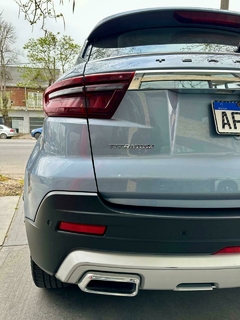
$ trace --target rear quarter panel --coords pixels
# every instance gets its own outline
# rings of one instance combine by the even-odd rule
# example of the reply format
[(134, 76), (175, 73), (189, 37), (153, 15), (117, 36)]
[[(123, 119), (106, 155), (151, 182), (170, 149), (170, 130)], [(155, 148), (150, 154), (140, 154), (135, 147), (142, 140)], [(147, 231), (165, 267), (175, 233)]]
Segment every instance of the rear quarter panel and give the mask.
[(47, 118), (44, 123), (44, 127), (43, 134), (37, 142), (30, 157), (26, 167), (25, 177), (24, 196), (25, 216), (34, 220), (38, 208), (42, 200), (47, 193), (51, 191), (73, 191), (96, 192), (96, 187), (93, 170), (89, 141), (87, 125), (87, 121), (83, 119)]

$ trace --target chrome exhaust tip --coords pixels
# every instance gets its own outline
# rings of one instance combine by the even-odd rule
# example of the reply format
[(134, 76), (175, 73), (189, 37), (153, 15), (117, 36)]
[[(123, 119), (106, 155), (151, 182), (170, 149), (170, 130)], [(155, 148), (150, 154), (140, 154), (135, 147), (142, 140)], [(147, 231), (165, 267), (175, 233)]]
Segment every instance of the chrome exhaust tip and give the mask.
[(124, 274), (109, 273), (99, 272), (87, 272), (80, 281), (78, 285), (82, 291), (89, 293), (117, 296), (125, 296), (132, 297), (137, 295), (139, 288), (140, 281), (140, 277), (136, 275)]

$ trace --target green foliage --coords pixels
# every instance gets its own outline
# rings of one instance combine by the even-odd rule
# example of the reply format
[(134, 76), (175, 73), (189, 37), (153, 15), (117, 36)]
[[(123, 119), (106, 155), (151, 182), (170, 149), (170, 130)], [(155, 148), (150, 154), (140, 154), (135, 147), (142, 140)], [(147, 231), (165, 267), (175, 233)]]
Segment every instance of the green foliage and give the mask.
[(17, 84), (19, 87), (23, 87), (36, 89), (43, 90), (47, 87), (52, 84), (52, 78), (47, 69), (37, 68), (33, 68), (28, 66), (18, 67), (18, 71), (22, 80), (22, 81)]
[[(66, 69), (73, 65), (80, 50), (80, 46), (74, 43), (72, 37), (64, 35), (61, 38), (59, 33), (55, 34), (51, 32), (47, 32), (45, 36), (40, 38), (36, 39), (31, 38), (23, 47), (27, 52), (27, 57), (32, 67), (24, 68), (25, 70), (23, 77), (24, 82), (28, 81), (32, 82), (33, 80), (38, 78), (48, 82), (49, 85), (55, 81), (59, 75), (59, 69), (63, 74), (66, 70)], [(44, 69), (41, 72), (40, 69)]]
[(1, 181), (6, 181), (10, 179), (9, 177), (4, 176), (0, 174), (0, 181), (3, 182)]

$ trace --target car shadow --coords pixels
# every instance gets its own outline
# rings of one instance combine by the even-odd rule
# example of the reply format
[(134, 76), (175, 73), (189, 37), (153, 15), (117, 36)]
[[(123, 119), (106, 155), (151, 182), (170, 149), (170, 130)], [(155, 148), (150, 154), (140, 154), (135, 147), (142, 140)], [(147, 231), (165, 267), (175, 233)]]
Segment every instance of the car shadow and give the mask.
[(92, 319), (96, 320), (121, 319), (128, 320), (136, 319), (140, 320), (161, 319), (165, 320), (178, 319), (205, 319), (217, 320), (222, 319), (240, 319), (240, 305), (239, 303), (240, 289), (226, 289), (210, 291), (186, 292), (160, 291), (140, 291), (138, 295), (134, 298), (124, 297), (118, 297), (89, 294), (81, 292), (76, 285), (62, 290), (55, 290), (51, 291), (43, 290), (43, 297), (55, 306), (55, 315), (56, 311), (62, 319)]

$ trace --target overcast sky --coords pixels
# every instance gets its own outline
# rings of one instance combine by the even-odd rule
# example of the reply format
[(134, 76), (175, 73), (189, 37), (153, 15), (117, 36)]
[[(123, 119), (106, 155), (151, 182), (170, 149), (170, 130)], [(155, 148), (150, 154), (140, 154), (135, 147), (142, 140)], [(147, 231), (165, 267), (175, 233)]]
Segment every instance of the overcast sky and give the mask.
[[(47, 28), (53, 32), (60, 32), (71, 36), (75, 42), (81, 45), (90, 32), (99, 21), (108, 16), (117, 13), (142, 8), (174, 6), (177, 7), (193, 7), (220, 8), (220, 0), (169, 0), (119, 0), (76, 0), (76, 5), (74, 15), (72, 12), (72, 1), (64, 0), (64, 6), (58, 5), (59, 0), (55, 0), (55, 5), (56, 11), (64, 14), (66, 25), (65, 31), (62, 21), (55, 22), (54, 20), (50, 21)], [(40, 26), (35, 25), (33, 31), (28, 22), (24, 20), (24, 17), (21, 13), (18, 17), (18, 7), (14, 0), (0, 0), (1, 4), (0, 10), (3, 11), (3, 18), (7, 21), (11, 22), (15, 26), (18, 39), (16, 45), (17, 49), (22, 49), (23, 45), (27, 42), (29, 38), (43, 36), (43, 32), (40, 31)], [(230, 0), (230, 10), (239, 11), (240, 13), (240, 0)]]

